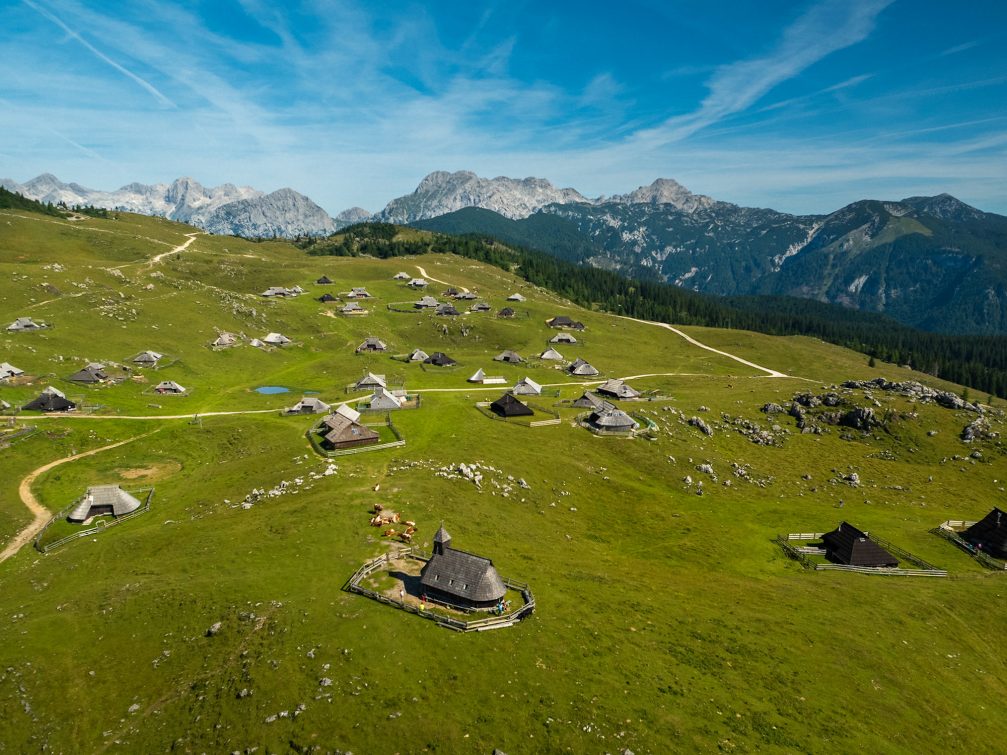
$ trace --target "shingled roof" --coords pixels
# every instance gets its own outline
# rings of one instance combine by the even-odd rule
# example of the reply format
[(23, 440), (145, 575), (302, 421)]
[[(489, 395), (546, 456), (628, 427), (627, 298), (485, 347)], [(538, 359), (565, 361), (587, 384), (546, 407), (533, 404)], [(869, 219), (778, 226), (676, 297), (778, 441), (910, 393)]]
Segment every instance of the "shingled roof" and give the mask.
[(961, 536), (965, 540), (988, 554), (1001, 559), (1007, 559), (1007, 514), (995, 506), (985, 517), (964, 531)]
[(24, 371), (6, 362), (2, 362), (0, 365), (0, 380), (3, 380), (15, 377), (24, 374)]
[(568, 370), (571, 374), (581, 376), (594, 376), (599, 374), (599, 371), (585, 360), (581, 358), (579, 358), (569, 365)]
[(341, 414), (333, 414), (326, 417), (325, 424), (330, 430), (324, 436), (324, 440), (330, 445), (336, 448), (374, 443), (379, 440), (379, 434), (372, 429), (350, 419)]
[(69, 381), (90, 384), (100, 383), (108, 380), (109, 376), (104, 370), (103, 365), (96, 363), (91, 363), (67, 378)]
[(51, 392), (47, 390), (41, 393), (39, 397), (24, 405), (22, 409), (26, 411), (36, 410), (46, 412), (56, 412), (71, 411), (76, 409), (76, 404), (68, 399), (58, 391), (54, 390)]
[(140, 500), (117, 485), (102, 485), (90, 487), (67, 517), (68, 521), (75, 523), (83, 522), (92, 516), (109, 514), (117, 517), (131, 513), (136, 510), (142, 505)]
[(437, 351), (427, 357), (423, 362), (437, 366), (450, 366), (458, 363), (450, 357), (443, 352)]
[(526, 416), (530, 416), (534, 414), (533, 410), (523, 403), (510, 393), (506, 393), (495, 401), (491, 403), (490, 408), (496, 413), (503, 417)]
[(598, 393), (621, 399), (628, 399), (639, 398), (641, 394), (622, 380), (618, 379), (609, 379), (595, 389)]
[(520, 363), (524, 361), (520, 355), (511, 350), (505, 350), (493, 358), (496, 361), (512, 363)]
[(588, 420), (591, 425), (599, 429), (614, 432), (629, 432), (637, 428), (638, 423), (625, 412), (611, 405), (606, 402), (603, 406), (593, 411)]
[(867, 534), (844, 521), (833, 531), (823, 535), (822, 540), (826, 550), (826, 557), (835, 563), (867, 567), (898, 567), (898, 560), (870, 538)]
[(460, 601), (463, 605), (492, 606), (504, 597), (507, 589), (490, 559), (452, 548), (450, 536), (442, 525), (434, 536), (434, 553), (421, 572), (421, 584), (426, 590)]

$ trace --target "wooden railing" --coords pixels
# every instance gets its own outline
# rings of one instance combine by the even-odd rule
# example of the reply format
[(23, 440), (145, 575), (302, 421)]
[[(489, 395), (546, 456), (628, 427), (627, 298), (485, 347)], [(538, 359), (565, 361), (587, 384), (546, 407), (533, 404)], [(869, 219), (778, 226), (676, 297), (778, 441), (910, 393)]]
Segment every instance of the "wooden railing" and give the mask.
[[(430, 559), (430, 555), (416, 548), (411, 548), (392, 553), (384, 554), (368, 561), (358, 568), (345, 584), (343, 589), (400, 609), (432, 621), (451, 630), (460, 632), (483, 631), (510, 626), (528, 617), (535, 611), (536, 603), (533, 593), (527, 584), (506, 579), (502, 579), (505, 586), (521, 593), (524, 604), (515, 611), (509, 614), (465, 621), (434, 612), (387, 596), (364, 587), (359, 583), (365, 578), (387, 566), (392, 560), (400, 558), (410, 558), (425, 562)], [(445, 607), (458, 608), (445, 603)], [(428, 602), (439, 603), (428, 598)]]
[(947, 571), (936, 567), (924, 561), (918, 557), (876, 536), (871, 539), (901, 561), (906, 561), (920, 568), (914, 569), (883, 567), (865, 567), (840, 564), (822, 563), (809, 557), (818, 554), (817, 549), (796, 546), (791, 544), (794, 541), (806, 541), (820, 539), (824, 533), (792, 533), (787, 535), (778, 535), (776, 541), (788, 557), (798, 561), (806, 568), (817, 571), (849, 571), (866, 574), (901, 576), (918, 576), (947, 577)]
[(100, 521), (94, 526), (71, 534), (53, 542), (42, 545), (41, 542), (45, 533), (54, 522), (64, 519), (77, 504), (76, 502), (65, 508), (52, 517), (34, 539), (34, 546), (39, 552), (44, 554), (73, 540), (101, 532), (120, 524), (148, 511), (154, 494), (154, 488), (137, 490), (137, 493), (147, 492), (146, 499), (141, 507), (130, 513), (113, 519), (107, 523)]

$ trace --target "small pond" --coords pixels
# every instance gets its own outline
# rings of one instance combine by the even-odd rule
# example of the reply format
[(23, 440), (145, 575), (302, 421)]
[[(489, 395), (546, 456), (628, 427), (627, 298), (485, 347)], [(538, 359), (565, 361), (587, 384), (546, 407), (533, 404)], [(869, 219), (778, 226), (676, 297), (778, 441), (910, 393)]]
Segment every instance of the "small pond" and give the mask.
[[(284, 386), (261, 386), (254, 389), (257, 393), (268, 395), (283, 394), (297, 391), (295, 389)], [(319, 393), (318, 391), (310, 390), (299, 391), (303, 394), (301, 395), (315, 395)]]
[(261, 386), (254, 389), (257, 393), (269, 395), (289, 393), (291, 389), (284, 386)]

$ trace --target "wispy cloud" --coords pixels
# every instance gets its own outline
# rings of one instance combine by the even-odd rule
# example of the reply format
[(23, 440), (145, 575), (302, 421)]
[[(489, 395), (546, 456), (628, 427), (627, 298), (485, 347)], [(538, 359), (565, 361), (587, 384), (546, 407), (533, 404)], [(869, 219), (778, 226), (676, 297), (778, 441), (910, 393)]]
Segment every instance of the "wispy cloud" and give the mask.
[(830, 54), (864, 40), (874, 29), (876, 17), (894, 0), (861, 0), (851, 3), (844, 0), (826, 0), (814, 6), (787, 28), (775, 49), (767, 55), (741, 60), (718, 68), (707, 82), (708, 94), (695, 112), (670, 118), (658, 127), (640, 133), (636, 139), (653, 146), (677, 142), (731, 115), (745, 110), (778, 85), (793, 78)]
[(71, 28), (58, 17), (46, 9), (31, 0), (22, 0), (25, 4), (56, 25), (92, 53), (98, 58), (135, 82), (152, 95), (160, 102), (167, 107), (176, 108), (176, 104), (149, 82), (112, 59), (86, 40), (76, 31)]
[(960, 53), (977, 47), (983, 43), (983, 40), (977, 39), (950, 47), (938, 53), (938, 57), (944, 57)]

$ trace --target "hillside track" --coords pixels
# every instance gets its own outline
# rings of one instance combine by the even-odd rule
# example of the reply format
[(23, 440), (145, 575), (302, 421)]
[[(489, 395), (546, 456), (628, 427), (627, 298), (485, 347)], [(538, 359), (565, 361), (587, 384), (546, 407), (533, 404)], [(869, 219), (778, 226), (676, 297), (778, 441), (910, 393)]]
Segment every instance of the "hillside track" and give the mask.
[[(430, 276), (423, 267), (416, 265), (415, 267), (423, 278), (435, 282), (440, 283), (449, 287), (453, 285), (445, 281)], [(469, 293), (469, 289), (460, 285), (455, 286), (464, 293)]]
[(700, 348), (725, 357), (762, 372), (766, 373), (766, 377), (777, 379), (782, 378), (793, 378), (794, 376), (769, 368), (762, 366), (725, 351), (716, 349), (701, 342), (677, 328), (666, 323), (645, 320), (619, 315), (609, 315), (618, 318), (651, 325), (663, 328), (673, 332), (691, 344)]
[(38, 477), (54, 468), (72, 461), (91, 456), (116, 448), (149, 436), (159, 430), (150, 432), (81, 453), (75, 454), (52, 461), (39, 467), (31, 472), (22, 479), (18, 491), (20, 499), (33, 515), (33, 521), (16, 534), (0, 554), (0, 563), (15, 555), (42, 530), (51, 517), (51, 512), (40, 503), (31, 490), (32, 485)]

